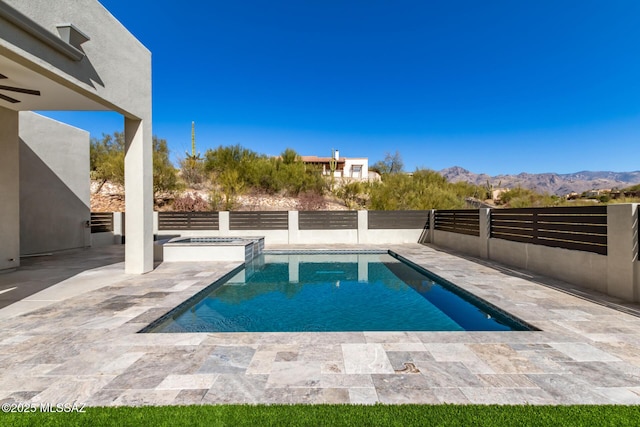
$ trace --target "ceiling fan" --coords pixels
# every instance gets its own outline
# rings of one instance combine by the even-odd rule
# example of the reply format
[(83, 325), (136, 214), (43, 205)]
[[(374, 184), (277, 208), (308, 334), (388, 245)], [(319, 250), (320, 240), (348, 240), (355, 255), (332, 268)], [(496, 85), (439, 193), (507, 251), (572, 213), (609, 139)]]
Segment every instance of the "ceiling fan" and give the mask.
[[(40, 91), (16, 87), (12, 86), (0, 85), (0, 90), (13, 92), (22, 93), (30, 95), (40, 96), (41, 95)], [(18, 103), (21, 101), (14, 98), (0, 93), (0, 98), (11, 103)], [(9, 78), (0, 73), (0, 80)]]

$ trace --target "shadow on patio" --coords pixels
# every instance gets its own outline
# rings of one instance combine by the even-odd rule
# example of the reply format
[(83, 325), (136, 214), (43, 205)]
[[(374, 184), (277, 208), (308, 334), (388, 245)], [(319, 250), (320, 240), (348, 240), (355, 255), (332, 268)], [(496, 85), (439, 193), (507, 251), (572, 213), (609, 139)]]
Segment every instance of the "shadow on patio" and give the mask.
[(124, 246), (118, 245), (104, 247), (70, 250), (41, 256), (27, 257), (21, 259), (21, 266), (16, 270), (0, 274), (0, 309), (22, 300), (84, 272), (98, 268), (124, 262)]

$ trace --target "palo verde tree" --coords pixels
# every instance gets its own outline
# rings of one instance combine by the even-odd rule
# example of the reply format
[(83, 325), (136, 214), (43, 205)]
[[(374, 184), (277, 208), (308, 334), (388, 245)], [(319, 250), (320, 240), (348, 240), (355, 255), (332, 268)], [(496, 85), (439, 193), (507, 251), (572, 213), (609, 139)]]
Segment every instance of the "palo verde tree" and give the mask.
[[(124, 185), (124, 168), (125, 146), (124, 132), (114, 132), (112, 136), (104, 133), (102, 139), (92, 138), (90, 145), (90, 173), (92, 179), (100, 181), (100, 186), (109, 181), (116, 184)], [(160, 139), (154, 135), (153, 140), (153, 187), (156, 194), (160, 192), (172, 191), (178, 188), (176, 171), (169, 159), (169, 151), (166, 139)]]
[(160, 139), (154, 135), (153, 138), (153, 183), (154, 193), (169, 192), (178, 189), (177, 172), (169, 158), (169, 151), (166, 139)]
[(397, 173), (384, 175), (381, 182), (371, 184), (368, 189), (369, 193), (369, 209), (376, 210), (416, 210), (439, 209), (457, 209), (466, 207), (465, 197), (470, 197), (480, 191), (479, 187), (464, 183), (449, 183), (445, 177), (432, 170), (420, 169), (410, 175)]
[(90, 144), (90, 171), (91, 179), (100, 181), (100, 188), (108, 181), (117, 184), (124, 185), (124, 150), (125, 144), (124, 133), (120, 132), (114, 132), (113, 135), (103, 134), (102, 139), (92, 138)]
[(296, 196), (301, 192), (311, 191), (321, 193), (324, 185), (322, 177), (318, 170), (305, 164), (295, 150), (287, 148), (277, 157), (270, 157), (262, 155), (238, 145), (232, 146), (221, 146), (215, 149), (209, 149), (205, 154), (205, 170), (210, 173), (214, 182), (222, 187), (222, 191), (238, 195), (240, 191), (257, 191), (272, 194), (278, 194)]

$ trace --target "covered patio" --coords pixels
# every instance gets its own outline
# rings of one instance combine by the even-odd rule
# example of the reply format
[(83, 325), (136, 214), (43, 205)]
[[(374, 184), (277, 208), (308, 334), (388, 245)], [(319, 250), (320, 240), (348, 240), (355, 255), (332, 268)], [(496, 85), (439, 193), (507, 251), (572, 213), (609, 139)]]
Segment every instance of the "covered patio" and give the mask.
[(151, 83), (151, 55), (99, 2), (83, 2), (80, 8), (78, 2), (70, 0), (58, 1), (54, 7), (46, 0), (25, 1), (7, 0), (0, 3), (0, 126), (0, 233), (3, 243), (0, 247), (0, 271), (14, 269), (20, 266), (21, 245), (20, 238), (20, 222), (22, 213), (20, 207), (20, 161), (19, 112), (45, 110), (113, 111), (123, 114), (126, 145), (125, 167), (126, 217), (127, 234), (125, 268), (128, 273), (145, 273), (153, 269), (152, 202)]

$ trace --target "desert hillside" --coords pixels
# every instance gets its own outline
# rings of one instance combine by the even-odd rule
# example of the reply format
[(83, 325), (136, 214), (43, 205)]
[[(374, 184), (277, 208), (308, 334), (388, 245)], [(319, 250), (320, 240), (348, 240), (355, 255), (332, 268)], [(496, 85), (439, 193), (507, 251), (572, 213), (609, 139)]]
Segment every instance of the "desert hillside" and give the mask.
[[(237, 196), (235, 211), (275, 211), (304, 210), (306, 204), (312, 203), (300, 198), (284, 196), (261, 194), (246, 194)], [(97, 181), (91, 181), (91, 212), (121, 212), (125, 211), (124, 194), (124, 188), (120, 185), (113, 184), (109, 182), (102, 185)], [(162, 211), (173, 210), (171, 204), (176, 197), (198, 196), (208, 202), (209, 191), (200, 189), (189, 188), (172, 194), (161, 195), (154, 200), (155, 210)], [(338, 199), (332, 196), (325, 196), (319, 201), (312, 202), (324, 210), (347, 210), (346, 206)]]
[(640, 183), (640, 171), (628, 172), (594, 171), (584, 171), (567, 174), (550, 173), (532, 174), (524, 172), (516, 175), (502, 175), (492, 176), (482, 173), (475, 173), (458, 166), (439, 171), (449, 182), (465, 182), (477, 185), (484, 185), (488, 182), (495, 188), (511, 188), (520, 187), (530, 189), (542, 193), (554, 194), (560, 196), (575, 192), (580, 193), (593, 189), (620, 189), (632, 186)]

